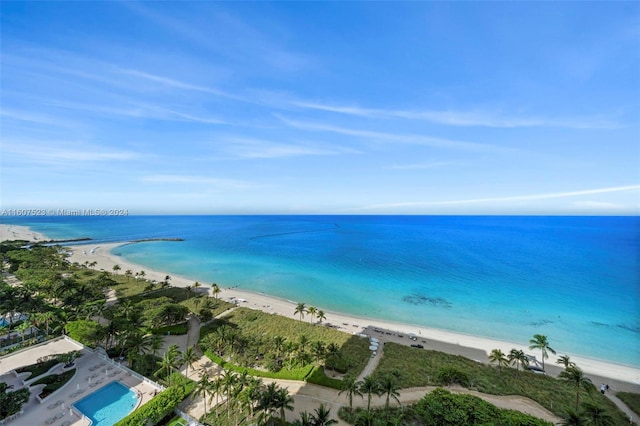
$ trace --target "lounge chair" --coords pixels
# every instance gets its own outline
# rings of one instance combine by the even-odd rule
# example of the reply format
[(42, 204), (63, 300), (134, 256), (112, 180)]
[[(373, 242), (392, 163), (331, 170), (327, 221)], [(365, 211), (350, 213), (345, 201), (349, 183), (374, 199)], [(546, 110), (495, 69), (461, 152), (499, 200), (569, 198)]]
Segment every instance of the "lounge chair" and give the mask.
[(44, 422), (48, 425), (52, 424), (53, 423), (57, 420), (56, 417), (53, 417), (48, 419)]

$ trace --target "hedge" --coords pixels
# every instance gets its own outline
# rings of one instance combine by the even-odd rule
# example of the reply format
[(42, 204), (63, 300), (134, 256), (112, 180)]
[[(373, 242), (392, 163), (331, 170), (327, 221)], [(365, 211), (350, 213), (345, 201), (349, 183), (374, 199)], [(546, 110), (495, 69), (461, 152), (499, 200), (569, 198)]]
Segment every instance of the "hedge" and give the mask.
[(325, 373), (323, 367), (316, 367), (306, 379), (307, 382), (339, 390), (343, 389), (342, 388), (343, 381), (339, 379), (329, 378)]
[(155, 425), (161, 421), (165, 417), (174, 411), (187, 395), (186, 389), (182, 386), (173, 386), (168, 388), (156, 396), (150, 401), (131, 413), (126, 417), (115, 424), (115, 426), (136, 426), (145, 425), (149, 423)]

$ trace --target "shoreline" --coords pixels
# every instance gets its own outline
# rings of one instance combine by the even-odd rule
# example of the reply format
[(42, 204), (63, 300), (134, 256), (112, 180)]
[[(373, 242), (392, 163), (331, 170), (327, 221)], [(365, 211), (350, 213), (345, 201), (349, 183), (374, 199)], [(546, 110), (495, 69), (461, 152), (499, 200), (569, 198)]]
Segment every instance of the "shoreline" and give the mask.
[[(486, 363), (488, 354), (492, 349), (500, 349), (506, 353), (515, 348), (540, 358), (539, 352), (531, 350), (527, 346), (513, 342), (503, 341), (481, 336), (471, 335), (423, 326), (356, 316), (322, 309), (327, 317), (322, 323), (330, 323), (340, 330), (352, 334), (361, 333), (369, 327), (387, 330), (406, 335), (413, 332), (419, 340), (429, 341), (425, 348), (466, 356), (479, 362)], [(171, 275), (170, 285), (178, 287), (189, 287), (197, 280), (182, 276), (176, 276), (162, 271), (152, 270), (111, 253), (114, 248), (135, 243), (129, 241), (104, 244), (89, 250), (87, 244), (66, 246), (72, 253), (68, 260), (82, 264), (86, 261), (97, 262), (96, 268), (111, 272), (117, 263), (123, 271), (131, 269), (133, 273), (145, 270), (145, 279), (163, 281), (166, 275)], [(572, 360), (584, 371), (595, 378), (594, 384), (603, 383), (608, 379), (627, 384), (636, 392), (640, 391), (640, 368), (605, 361), (569, 353)], [(220, 286), (219, 298), (226, 300), (236, 300), (238, 305), (284, 316), (288, 318), (299, 319), (298, 315), (293, 314), (296, 306), (296, 302), (256, 292)], [(554, 362), (563, 352), (559, 352), (557, 356), (551, 355), (545, 362), (546, 371), (551, 375), (556, 375), (563, 369)], [(479, 350), (485, 353), (484, 359), (478, 359)], [(202, 283), (204, 288), (210, 289), (210, 283)]]
[[(488, 353), (494, 349), (500, 349), (506, 353), (515, 348), (540, 358), (540, 353), (529, 349), (526, 345), (479, 336), (416, 325), (356, 316), (323, 309), (326, 317), (323, 323), (330, 323), (342, 331), (352, 334), (362, 333), (366, 328), (377, 328), (405, 335), (404, 342), (408, 342), (406, 335), (413, 332), (419, 340), (425, 340), (425, 348), (463, 356), (486, 364)], [(112, 272), (115, 264), (120, 266), (122, 272), (130, 269), (133, 273), (145, 270), (145, 279), (149, 280), (164, 281), (166, 275), (171, 276), (170, 285), (178, 287), (189, 287), (197, 280), (147, 268), (129, 261), (110, 252), (115, 248), (137, 242), (124, 241), (93, 246), (89, 244), (64, 245), (71, 253), (67, 260), (81, 264), (87, 261), (96, 263), (96, 269)], [(613, 389), (640, 392), (640, 368), (605, 361), (568, 353), (572, 360), (586, 373), (592, 378), (596, 386), (611, 380), (615, 381)], [(235, 301), (238, 305), (284, 316), (288, 318), (299, 319), (294, 313), (296, 302), (236, 288), (224, 287), (219, 283), (221, 292), (217, 296), (222, 299)], [(11, 239), (23, 239), (31, 241), (41, 241), (49, 239), (44, 235), (33, 231), (25, 226), (0, 224), (0, 240)], [(551, 355), (544, 363), (549, 375), (555, 376), (563, 369), (554, 362), (563, 352), (558, 352), (557, 356)], [(202, 283), (210, 295), (210, 283)], [(402, 342), (403, 339), (393, 336), (395, 341)], [(302, 321), (309, 321), (307, 316)], [(321, 305), (315, 307), (322, 310)]]

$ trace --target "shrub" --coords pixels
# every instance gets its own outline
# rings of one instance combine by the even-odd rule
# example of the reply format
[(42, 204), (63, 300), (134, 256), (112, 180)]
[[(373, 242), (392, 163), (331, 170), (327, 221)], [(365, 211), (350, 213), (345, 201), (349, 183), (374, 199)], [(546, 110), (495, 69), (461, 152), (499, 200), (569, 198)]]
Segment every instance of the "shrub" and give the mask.
[(306, 380), (307, 382), (323, 386), (329, 387), (334, 389), (341, 390), (342, 385), (343, 381), (339, 379), (335, 379), (327, 377), (322, 367), (317, 367), (307, 376)]
[(28, 388), (24, 388), (13, 392), (7, 392), (7, 387), (6, 383), (0, 383), (0, 420), (19, 412), (24, 404), (30, 399), (30, 392)]
[(94, 347), (100, 338), (96, 337), (101, 335), (100, 331), (103, 327), (97, 322), (89, 320), (78, 320), (67, 323), (65, 328), (69, 336), (73, 339), (90, 347)]
[(516, 426), (548, 426), (550, 423), (532, 416), (510, 410), (503, 410), (475, 396), (462, 394), (453, 394), (443, 389), (436, 389), (418, 402), (414, 408), (418, 419), (424, 424), (436, 426), (471, 426), (475, 425)]
[(626, 392), (619, 392), (615, 395), (620, 399), (634, 412), (640, 416), (640, 394), (636, 393)]
[(126, 417), (115, 424), (115, 426), (137, 426), (150, 424), (155, 425), (164, 418), (172, 413), (184, 399), (187, 394), (183, 386), (172, 386), (163, 391), (147, 403), (131, 413)]
[(443, 385), (450, 385), (456, 383), (466, 387), (468, 387), (469, 383), (469, 379), (468, 375), (461, 371), (454, 368), (446, 367), (440, 369), (437, 376), (439, 382)]
[(47, 384), (43, 389), (39, 395), (42, 400), (54, 392), (59, 389), (72, 379), (76, 372), (75, 368), (60, 374), (55, 374), (46, 376), (33, 383), (32, 385), (43, 384)]
[(46, 373), (48, 371), (54, 366), (60, 363), (57, 359), (53, 358), (55, 359), (51, 359), (26, 366), (14, 370), (18, 373), (30, 372), (32, 374), (25, 379), (31, 377), (35, 378), (42, 374)]

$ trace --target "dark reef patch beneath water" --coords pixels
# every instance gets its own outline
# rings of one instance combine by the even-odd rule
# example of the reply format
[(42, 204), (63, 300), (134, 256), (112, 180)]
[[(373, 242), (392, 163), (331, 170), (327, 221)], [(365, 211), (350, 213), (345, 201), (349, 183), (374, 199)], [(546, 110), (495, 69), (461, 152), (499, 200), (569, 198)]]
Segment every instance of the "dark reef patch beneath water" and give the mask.
[(438, 297), (431, 297), (423, 295), (417, 295), (409, 295), (402, 298), (404, 302), (414, 305), (430, 305), (438, 307), (451, 308), (452, 304), (445, 299)]

